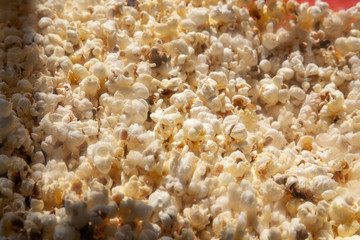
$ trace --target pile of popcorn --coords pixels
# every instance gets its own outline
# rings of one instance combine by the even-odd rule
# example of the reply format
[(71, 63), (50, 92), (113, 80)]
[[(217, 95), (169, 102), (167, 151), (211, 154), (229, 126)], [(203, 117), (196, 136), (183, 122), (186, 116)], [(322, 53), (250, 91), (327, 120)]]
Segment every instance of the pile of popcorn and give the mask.
[(333, 12), (327, 3), (318, 0), (314, 6), (292, 0), (223, 0), (67, 0), (1, 0), (0, 16), (0, 239), (107, 239), (116, 240), (227, 239), (260, 239), (264, 240), (289, 239), (360, 239), (360, 3), (350, 9)]

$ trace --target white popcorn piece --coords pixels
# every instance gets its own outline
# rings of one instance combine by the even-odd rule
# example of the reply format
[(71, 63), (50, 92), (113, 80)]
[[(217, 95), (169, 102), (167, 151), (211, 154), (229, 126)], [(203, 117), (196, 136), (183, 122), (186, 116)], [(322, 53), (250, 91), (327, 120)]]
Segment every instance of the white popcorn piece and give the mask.
[(221, 232), (223, 228), (227, 221), (228, 223), (231, 218), (232, 218), (231, 212), (229, 211), (225, 211), (221, 213), (215, 218), (214, 218), (212, 226), (212, 229), (215, 235), (215, 236), (219, 237)]
[(334, 190), (336, 185), (336, 182), (328, 177), (326, 176), (317, 176), (312, 180), (311, 189), (315, 196), (319, 197), (324, 192), (330, 190)]
[(99, 89), (100, 91), (100, 85), (99, 78), (93, 75), (90, 75), (82, 80), (80, 84), (80, 89), (86, 93), (87, 94), (91, 96), (97, 95), (96, 94)]
[(65, 201), (65, 208), (66, 214), (67, 214), (72, 225), (75, 226), (76, 229), (79, 229), (89, 222), (89, 215), (87, 212), (87, 206), (85, 202), (80, 201), (75, 203), (71, 203), (70, 201)]
[(335, 221), (339, 223), (344, 223), (350, 220), (354, 217), (354, 215), (358, 213), (359, 209), (356, 203), (352, 197), (350, 196), (339, 196), (333, 200), (330, 207), (329, 216)]
[(147, 99), (149, 96), (149, 91), (147, 87), (143, 84), (138, 82), (136, 82), (132, 85), (131, 90), (133, 91), (134, 97), (139, 98)]
[(350, 35), (350, 37), (346, 39), (346, 44), (347, 48), (351, 51), (359, 51), (360, 49), (360, 38), (358, 37), (351, 37)]
[(301, 101), (305, 99), (306, 95), (304, 91), (300, 88), (295, 86), (291, 86), (293, 87), (290, 87), (289, 92), (291, 97), (295, 98), (296, 100)]
[(56, 225), (54, 232), (54, 239), (58, 240), (63, 239), (75, 240), (80, 238), (80, 234), (74, 228), (70, 226), (60, 225)]
[(295, 74), (294, 73), (293, 69), (285, 67), (281, 68), (278, 71), (278, 75), (280, 75), (284, 77), (284, 80), (289, 80), (293, 78)]
[(92, 159), (96, 168), (97, 169), (101, 172), (106, 174), (110, 171), (114, 157), (113, 156), (113, 149), (111, 145), (111, 144), (104, 142), (96, 142), (98, 143), (89, 146), (88, 149), (88, 154)]
[(26, 178), (22, 180), (20, 188), (20, 191), (23, 196), (28, 196), (32, 194), (33, 189), (35, 182), (34, 180), (29, 178)]
[(266, 33), (263, 35), (263, 39), (262, 42), (264, 46), (267, 50), (272, 50), (278, 46), (279, 44), (279, 39), (277, 35), (273, 33)]
[(72, 71), (74, 74), (75, 79), (78, 81), (80, 81), (89, 76), (90, 74), (85, 67), (79, 64), (74, 64), (72, 67)]
[(93, 191), (89, 193), (88, 196), (87, 202), (86, 202), (89, 209), (91, 209), (97, 205), (106, 205), (108, 202), (108, 195), (107, 197), (104, 193), (96, 191)]
[(211, 72), (209, 75), (209, 77), (216, 81), (218, 85), (218, 89), (224, 89), (227, 85), (227, 78), (225, 73), (221, 72)]
[(252, 211), (256, 208), (256, 203), (257, 201), (256, 196), (254, 192), (249, 190), (246, 190), (242, 192), (240, 198), (240, 202), (243, 208), (246, 209), (251, 212)]
[(281, 132), (274, 129), (269, 129), (265, 134), (266, 139), (269, 139), (271, 145), (279, 149), (283, 148), (286, 144), (286, 140), (284, 136)]
[(31, 199), (31, 203), (30, 204), (32, 211), (42, 211), (44, 207), (44, 202), (41, 200), (35, 199)]
[(12, 156), (10, 159), (9, 165), (8, 166), (8, 170), (7, 174), (9, 179), (13, 181), (15, 181), (19, 176), (23, 181), (23, 178), (24, 180), (30, 171), (31, 171), (28, 166), (24, 159), (18, 157)]
[(260, 61), (259, 66), (261, 69), (262, 70), (266, 73), (270, 72), (271, 68), (271, 62), (266, 59), (264, 59)]
[(65, 52), (66, 53), (70, 55), (70, 54), (74, 53), (74, 48), (72, 43), (65, 41), (63, 43), (63, 48)]
[(121, 201), (120, 206), (120, 214), (125, 222), (131, 222), (136, 216), (135, 201), (132, 199), (125, 199)]
[(228, 9), (226, 5), (222, 6), (218, 6), (220, 5), (216, 6), (211, 10), (210, 15), (211, 18), (218, 22), (218, 24), (224, 23), (228, 23), (236, 20), (235, 12)]
[(229, 133), (230, 137), (234, 138), (234, 139), (242, 141), (246, 140), (247, 135), (247, 131), (244, 124), (240, 123), (238, 123), (236, 124), (231, 126), (230, 132)]
[(66, 144), (70, 147), (68, 148), (71, 149), (74, 151), (76, 151), (76, 147), (77, 148), (85, 142), (85, 137), (83, 133), (78, 130), (74, 130), (76, 131), (69, 131), (67, 138)]
[(343, 37), (340, 37), (335, 40), (335, 47), (336, 51), (337, 51), (342, 54), (346, 54), (349, 49), (348, 50), (347, 42), (347, 38)]
[(193, 21), (195, 25), (197, 28), (198, 29), (206, 24), (209, 18), (209, 10), (206, 8), (194, 8), (192, 9), (191, 9), (188, 15), (188, 18), (192, 21)]
[(316, 210), (316, 206), (310, 202), (305, 202), (305, 203), (300, 205), (298, 208), (298, 217), (299, 217), (301, 222), (307, 225), (311, 225), (315, 224), (317, 219), (316, 218), (315, 212)]
[(260, 97), (266, 104), (270, 105), (274, 105), (278, 102), (279, 98), (279, 91), (278, 87), (274, 84), (270, 83), (272, 84), (265, 84), (261, 87), (260, 92)]
[(354, 235), (357, 231), (359, 228), (359, 224), (357, 220), (355, 220), (350, 223), (342, 224), (339, 225), (337, 229), (338, 234), (342, 237), (349, 237), (354, 236)]
[(80, 35), (78, 31), (76, 29), (72, 28), (67, 28), (66, 31), (66, 36), (67, 40), (73, 44), (73, 45), (77, 45), (79, 43), (80, 39)]
[[(109, 206), (99, 205), (97, 205), (93, 207), (90, 212), (90, 221), (93, 225), (98, 226), (102, 224), (104, 220), (108, 217), (110, 209)], [(116, 212), (114, 215), (116, 216)]]
[(192, 205), (194, 206), (190, 209), (191, 208), (185, 208), (184, 211), (184, 216), (188, 218), (191, 225), (196, 228), (200, 230), (204, 228), (209, 222), (208, 218), (209, 220), (210, 215), (207, 208), (201, 208), (201, 205)]
[(189, 119), (185, 121), (183, 125), (184, 132), (184, 136), (190, 140), (193, 141), (197, 141), (201, 140), (204, 136), (205, 133), (203, 124), (198, 120), (194, 119)]
[(97, 63), (96, 63), (90, 67), (90, 72), (95, 76), (101, 81), (105, 81), (104, 80), (107, 76), (108, 75), (105, 63), (99, 62)]
[(38, 26), (42, 29), (47, 27), (53, 24), (53, 20), (52, 22), (51, 18), (47, 17), (42, 17), (39, 21)]
[(122, 110), (120, 119), (129, 125), (134, 124), (132, 123), (142, 124), (146, 121), (147, 117), (148, 107), (148, 105), (145, 100), (141, 99), (141, 100), (134, 99), (136, 100), (126, 100), (126, 101)]
[(284, 187), (275, 183), (273, 180), (268, 179), (265, 183), (263, 183), (261, 187), (261, 191), (265, 198), (271, 201), (279, 201), (284, 195)]

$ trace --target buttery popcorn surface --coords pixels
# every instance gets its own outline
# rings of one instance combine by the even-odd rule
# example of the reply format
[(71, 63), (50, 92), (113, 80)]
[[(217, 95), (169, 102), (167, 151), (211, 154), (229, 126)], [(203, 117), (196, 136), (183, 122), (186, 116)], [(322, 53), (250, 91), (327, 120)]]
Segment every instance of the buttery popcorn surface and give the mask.
[(292, 0), (228, 0), (224, 1), (174, 0), (67, 0), (1, 1), (0, 16), (0, 239), (84, 239), (143, 240), (198, 239), (202, 240), (271, 239), (360, 239), (360, 54), (360, 4), (338, 12), (332, 11), (327, 3), (318, 0), (314, 6)]

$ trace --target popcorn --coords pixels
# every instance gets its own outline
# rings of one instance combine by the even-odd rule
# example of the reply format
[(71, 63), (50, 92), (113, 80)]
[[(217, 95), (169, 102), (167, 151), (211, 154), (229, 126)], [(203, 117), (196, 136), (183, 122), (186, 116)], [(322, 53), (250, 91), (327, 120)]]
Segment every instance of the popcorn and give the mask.
[(123, 109), (122, 109), (120, 118), (121, 120), (129, 125), (136, 123), (141, 124), (145, 122), (147, 118), (147, 111), (148, 105), (144, 100), (140, 100), (134, 99), (136, 100), (126, 100)]
[(231, 9), (228, 9), (226, 5), (222, 6), (216, 6), (212, 9), (210, 13), (210, 17), (216, 21), (217, 21), (218, 24), (228, 23), (232, 22), (236, 20), (235, 12)]
[(241, 193), (240, 200), (241, 205), (245, 211), (246, 208), (249, 211), (253, 211), (256, 206), (256, 196), (253, 191), (247, 190), (246, 190)]
[(32, 194), (33, 188), (35, 183), (33, 179), (27, 178), (26, 178), (22, 180), (20, 188), (20, 191), (23, 196), (28, 196)]
[(72, 67), (72, 71), (76, 80), (79, 81), (80, 81), (90, 75), (86, 68), (83, 66), (79, 64), (74, 64)]
[(0, 234), (5, 237), (11, 237), (9, 236), (16, 237), (21, 237), (21, 235), (17, 236), (16, 235), (20, 229), (24, 226), (24, 219), (18, 214), (16, 214), (12, 212), (6, 212), (2, 218), (2, 220), (0, 223), (1, 228), (0, 229)]
[(310, 236), (311, 236), (309, 232), (307, 230), (304, 224), (303, 224), (299, 222), (299, 218), (296, 218), (292, 220), (289, 227), (290, 227), (289, 232), (289, 237), (293, 238), (297, 238), (295, 237), (299, 236), (299, 238), (303, 238), (305, 239)]
[(214, 79), (217, 83), (218, 85), (218, 89), (224, 89), (227, 85), (227, 81), (226, 77), (227, 78), (225, 73), (223, 72), (211, 72), (209, 75), (210, 78)]
[(39, 21), (38, 26), (42, 29), (48, 27), (50, 24), (51, 26), (53, 22), (52, 22), (51, 18), (47, 17), (42, 17)]
[(8, 167), (10, 163), (10, 158), (7, 156), (2, 154), (1, 156), (0, 154), (0, 173), (1, 175), (6, 173), (8, 169)]
[(154, 240), (158, 238), (156, 237), (158, 237), (156, 233), (148, 229), (146, 229), (142, 231), (139, 236), (139, 239), (144, 240)]
[(348, 220), (352, 220), (359, 210), (357, 204), (351, 196), (339, 196), (333, 200), (331, 206), (330, 205), (329, 215), (333, 220), (339, 223), (344, 223), (350, 221)]
[(344, 23), (338, 14), (334, 14), (325, 18), (323, 23), (324, 25), (324, 29), (325, 33), (331, 37), (340, 36), (342, 35), (340, 34), (339, 34), (341, 30), (344, 26)]
[(336, 182), (328, 177), (326, 176), (316, 176), (312, 181), (311, 189), (315, 196), (319, 197), (324, 192), (330, 190), (334, 190), (336, 185)]
[(19, 3), (4, 4), (0, 15), (7, 24), (0, 32), (0, 40), (4, 49), (0, 51), (0, 109), (0, 192), (0, 235), (10, 239), (20, 238), (69, 239), (91, 238), (112, 239), (259, 239), (330, 239), (355, 238), (359, 226), (357, 179), (359, 168), (359, 93), (360, 60), (356, 54), (359, 50), (359, 12), (357, 6), (338, 12), (331, 11), (327, 3), (318, 1), (312, 6), (294, 1), (246, 1), (223, 2), (191, 0), (188, 4), (165, 0), (156, 4), (151, 0), (120, 3), (109, 1), (101, 5), (92, 1), (73, 3), (48, 1), (33, 4), (32, 14), (24, 14)]
[(127, 224), (123, 226), (122, 226), (119, 230), (115, 235), (115, 239), (118, 240), (124, 240), (128, 238), (129, 237), (133, 237), (133, 234), (131, 230), (131, 226)]
[(220, 233), (226, 224), (232, 217), (231, 212), (229, 211), (225, 211), (221, 213), (215, 218), (214, 218), (212, 226), (212, 229), (215, 235), (219, 237), (220, 235)]
[(190, 140), (193, 141), (198, 141), (202, 139), (205, 133), (203, 124), (198, 120), (194, 119), (189, 119), (185, 121), (183, 125), (184, 132), (184, 136)]
[(279, 201), (284, 195), (284, 187), (275, 183), (274, 181), (269, 179), (264, 183), (262, 185), (260, 189), (260, 190), (264, 196), (265, 199), (272, 201)]
[(340, 112), (344, 111), (344, 98), (343, 93), (337, 90), (331, 91), (328, 96), (329, 96), (328, 99), (325, 100), (327, 104), (321, 109), (320, 114), (324, 116), (331, 116), (335, 115)]
[(207, 8), (203, 8), (199, 7), (201, 8), (195, 8), (191, 9), (188, 15), (189, 20), (193, 21), (197, 29), (198, 29), (204, 26), (207, 22), (209, 18), (208, 15), (208, 10)]
[(280, 149), (284, 147), (286, 145), (286, 141), (285, 138), (282, 133), (274, 129), (269, 129), (265, 134), (266, 139), (271, 142), (270, 143), (270, 144), (275, 147)]
[(350, 223), (342, 224), (339, 225), (337, 230), (339, 235), (342, 237), (349, 237), (354, 236), (354, 235), (357, 231), (359, 229), (359, 225), (358, 221), (354, 220), (354, 221)]
[(268, 72), (271, 70), (271, 62), (266, 59), (264, 59), (260, 61), (259, 66), (261, 69), (263, 71), (267, 73)]
[(100, 81), (102, 81), (106, 78), (108, 74), (107, 73), (106, 65), (104, 63), (98, 62), (91, 66), (90, 70), (93, 75), (97, 77)]
[(279, 90), (277, 86), (275, 84), (271, 83), (272, 84), (264, 84), (260, 90), (260, 97), (266, 104), (270, 105), (274, 105), (278, 102), (279, 98)]
[(80, 238), (80, 236), (79, 232), (76, 231), (73, 227), (64, 225), (56, 225), (54, 232), (54, 239), (59, 240), (64, 238), (73, 240)]
[(134, 219), (138, 217), (142, 220), (149, 218), (152, 212), (152, 208), (140, 201), (135, 201), (131, 199), (125, 199), (121, 201), (120, 206), (120, 214), (122, 218), (125, 222), (130, 222), (134, 220)]
[(158, 211), (169, 206), (170, 204), (170, 197), (169, 193), (159, 190), (154, 191), (149, 197), (149, 205), (153, 207), (154, 209), (154, 211)]
[(90, 75), (82, 80), (80, 84), (80, 89), (90, 96), (94, 96), (100, 88), (100, 83), (98, 77), (94, 76), (95, 75)]
[(261, 234), (260, 239), (281, 239), (281, 233), (280, 229), (275, 227), (271, 227), (270, 229), (265, 229)]
[(87, 204), (89, 209), (90, 209), (97, 205), (104, 205), (108, 203), (108, 195), (107, 197), (104, 193), (97, 191), (93, 191), (88, 194)]
[(234, 125), (232, 125), (232, 129), (228, 130), (230, 131), (229, 136), (237, 140), (241, 140), (241, 141), (245, 140), (247, 136), (247, 132), (244, 124), (240, 123)]
[(201, 205), (192, 205), (194, 206), (190, 209), (191, 208), (185, 208), (184, 210), (184, 214), (189, 220), (191, 225), (196, 228), (201, 230), (202, 229), (206, 226), (205, 225), (209, 223), (208, 219), (210, 216), (210, 214), (208, 214), (208, 209), (204, 208), (206, 209), (201, 208)]
[(277, 34), (271, 33), (265, 33), (263, 36), (263, 40), (262, 42), (264, 46), (266, 49), (271, 51), (272, 50), (278, 46), (278, 40), (279, 40), (277, 36), (275, 35)]
[(92, 158), (95, 166), (99, 171), (103, 173), (107, 173), (110, 171), (112, 162), (113, 160), (113, 151), (112, 147), (109, 143), (103, 142), (97, 142), (97, 143), (88, 147), (88, 153)]
[(19, 178), (23, 180), (29, 174), (30, 170), (26, 162), (21, 158), (13, 156), (13, 157), (10, 158), (10, 161), (8, 167), (8, 172), (7, 174), (9, 179), (13, 181), (15, 181)]
[(68, 201), (66, 201), (65, 204), (65, 210), (69, 218), (70, 223), (78, 229), (79, 229), (88, 223), (89, 219), (89, 215), (87, 211), (87, 206), (85, 202), (81, 202), (72, 203)]
[(44, 202), (41, 200), (35, 199), (31, 199), (31, 203), (30, 205), (32, 210), (35, 211), (42, 211), (44, 207)]

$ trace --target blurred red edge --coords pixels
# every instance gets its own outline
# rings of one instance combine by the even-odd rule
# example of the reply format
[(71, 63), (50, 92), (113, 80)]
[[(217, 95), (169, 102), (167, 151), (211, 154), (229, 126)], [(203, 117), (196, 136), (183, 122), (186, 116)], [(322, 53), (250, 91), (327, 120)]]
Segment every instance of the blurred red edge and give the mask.
[[(330, 8), (335, 11), (338, 11), (342, 9), (346, 10), (347, 9), (356, 5), (359, 1), (360, 0), (323, 0), (323, 1), (328, 3)], [(315, 0), (296, 0), (297, 2), (302, 3), (309, 2), (309, 5), (312, 6), (315, 4)]]

